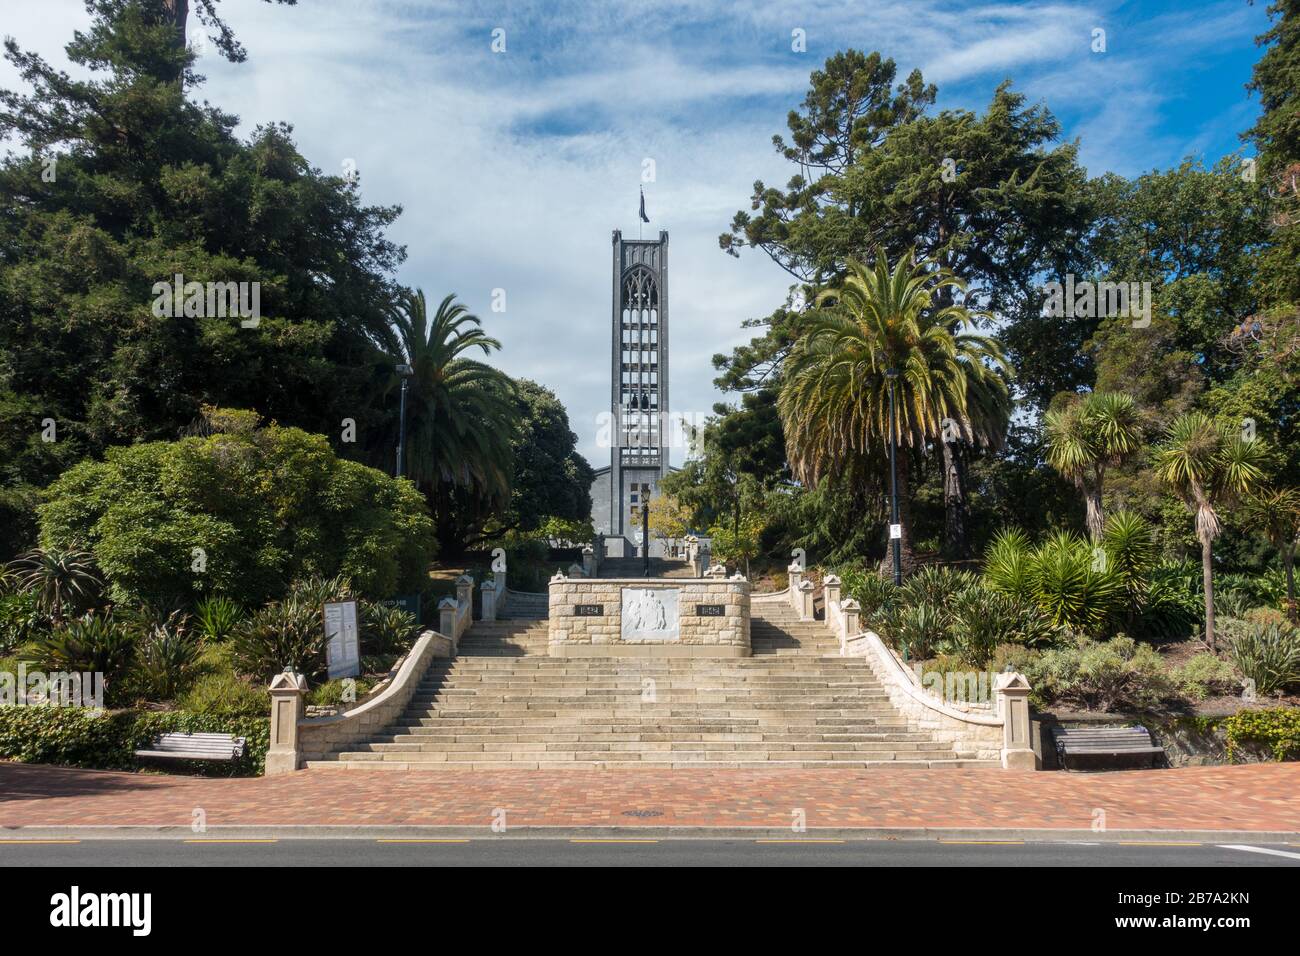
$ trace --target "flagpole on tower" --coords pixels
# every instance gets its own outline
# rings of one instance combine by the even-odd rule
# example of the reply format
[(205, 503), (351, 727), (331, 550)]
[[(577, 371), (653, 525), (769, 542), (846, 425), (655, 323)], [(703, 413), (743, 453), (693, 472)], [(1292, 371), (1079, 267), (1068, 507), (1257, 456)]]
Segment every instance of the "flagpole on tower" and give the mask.
[(646, 212), (645, 203), (644, 190), (642, 186), (640, 189), (640, 202), (638, 220), (638, 240), (642, 239), (642, 224), (650, 221)]

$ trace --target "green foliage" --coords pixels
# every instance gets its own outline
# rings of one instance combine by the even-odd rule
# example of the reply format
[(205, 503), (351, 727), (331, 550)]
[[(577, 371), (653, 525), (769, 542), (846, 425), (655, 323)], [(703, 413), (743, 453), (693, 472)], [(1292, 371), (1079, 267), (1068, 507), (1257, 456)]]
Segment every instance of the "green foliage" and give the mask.
[(146, 749), (154, 736), (166, 732), (193, 732), (226, 733), (246, 738), (245, 758), (234, 764), (213, 765), (206, 762), (176, 762), (190, 772), (221, 776), (262, 774), (269, 742), (269, 720), (265, 717), (193, 713), (182, 711), (154, 712), (134, 711), (98, 712), (72, 707), (0, 706), (0, 759), (96, 769), (135, 770), (142, 764), (133, 756), (136, 749)]
[(0, 655), (8, 654), (27, 642), (35, 640), (49, 631), (50, 624), (48, 618), (40, 608), (36, 592), (17, 592), (13, 593), (0, 593)]
[(1243, 744), (1261, 744), (1271, 749), (1275, 759), (1281, 761), (1300, 758), (1300, 708), (1276, 708), (1260, 710), (1241, 710), (1224, 721), (1229, 757), (1234, 760)]
[(935, 650), (945, 643), (949, 635), (949, 618), (943, 610), (929, 603), (922, 603), (911, 605), (900, 603), (880, 613), (880, 626), (884, 637), (892, 642), (907, 658), (922, 660), (933, 656)]
[(283, 594), (289, 580), (312, 574), (349, 576), (360, 593), (381, 596), (418, 588), (429, 560), (433, 525), (419, 493), (408, 483), (335, 456), (324, 437), (275, 426), (110, 449), (104, 462), (82, 462), (53, 483), (41, 511), (42, 538), (56, 548), (78, 540), (89, 544), (119, 597), (168, 598), (224, 595), (251, 607)]
[(990, 587), (1018, 600), (1032, 600), (1035, 590), (1031, 544), (1027, 536), (1022, 531), (1013, 528), (1003, 530), (996, 535), (986, 551), (983, 573), (984, 580)]
[(231, 637), (243, 619), (243, 611), (237, 603), (229, 598), (219, 595), (204, 597), (195, 606), (195, 617), (197, 629), (203, 640), (212, 643), (222, 643)]
[(1193, 700), (1202, 700), (1212, 696), (1220, 696), (1230, 694), (1239, 689), (1240, 684), (1234, 667), (1214, 654), (1203, 652), (1193, 656), (1178, 668), (1173, 674), (1173, 678), (1182, 694)]
[(148, 699), (158, 701), (172, 700), (188, 685), (194, 676), (200, 657), (201, 647), (197, 636), (185, 626), (169, 623), (152, 628), (138, 643), (135, 665), (135, 683)]
[(1264, 624), (1248, 624), (1239, 630), (1230, 631), (1229, 655), (1237, 669), (1254, 684), (1255, 693), (1262, 695), (1273, 694), (1300, 680), (1300, 630), (1283, 623)]
[(418, 623), (413, 615), (399, 607), (390, 607), (377, 604), (365, 604), (362, 613), (362, 641), (365, 652), (369, 654), (383, 654), (400, 653), (410, 648), (419, 632)]
[(1158, 654), (1153, 648), (1121, 635), (1104, 642), (1084, 640), (1046, 650), (1026, 666), (1026, 675), (1032, 685), (1043, 698), (1080, 706), (1089, 710), (1149, 710), (1177, 697), (1177, 689)]
[(259, 681), (269, 681), (273, 675), (289, 668), (304, 674), (314, 682), (326, 673), (326, 639), (319, 609), (295, 597), (263, 607), (248, 617), (236, 632), (231, 642), (233, 660), (239, 672)]
[(864, 569), (860, 566), (845, 566), (837, 569), (835, 573), (841, 578), (842, 586), (841, 593), (844, 598), (852, 598), (860, 604), (861, 621), (869, 627), (879, 614), (887, 611), (898, 601), (900, 589), (889, 579), (884, 578), (870, 569)]
[(1060, 639), (1061, 631), (1047, 622), (1037, 608), (1008, 595), (973, 584), (953, 595), (944, 605), (949, 620), (946, 646), (970, 666), (983, 667), (990, 662), (998, 646), (1009, 645), (1036, 647), (1050, 644)]
[(86, 672), (103, 673), (105, 693), (114, 696), (134, 664), (137, 650), (137, 638), (126, 625), (110, 614), (90, 614), (73, 619), (30, 642), (21, 652), (27, 660), (46, 671)]
[(23, 554), (10, 563), (10, 572), (18, 590), (35, 594), (41, 610), (56, 620), (89, 610), (100, 597), (103, 587), (103, 581), (96, 567), (93, 555), (72, 547), (56, 548), (38, 548)]

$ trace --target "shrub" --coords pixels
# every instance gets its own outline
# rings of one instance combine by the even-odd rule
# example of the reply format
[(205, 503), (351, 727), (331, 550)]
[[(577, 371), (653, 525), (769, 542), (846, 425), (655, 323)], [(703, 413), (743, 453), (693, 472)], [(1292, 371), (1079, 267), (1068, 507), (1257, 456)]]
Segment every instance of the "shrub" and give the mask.
[(40, 609), (36, 594), (32, 592), (18, 592), (0, 595), (0, 654), (9, 654), (19, 647), (48, 633), (50, 625), (49, 619)]
[(1031, 548), (1028, 537), (1018, 529), (1008, 529), (999, 532), (990, 545), (986, 553), (983, 573), (984, 579), (989, 586), (1019, 600), (1032, 600), (1034, 596), (1032, 571)]
[(205, 597), (196, 604), (195, 617), (198, 631), (204, 640), (210, 643), (220, 643), (230, 639), (243, 618), (243, 611), (236, 602), (224, 596), (217, 595)]
[(387, 654), (404, 652), (414, 643), (418, 630), (418, 623), (413, 615), (399, 607), (368, 603), (363, 608), (363, 649), (370, 654)]
[(911, 605), (928, 604), (936, 608), (942, 609), (959, 593), (968, 589), (977, 581), (976, 577), (969, 572), (936, 566), (928, 566), (910, 576), (904, 583), (898, 596), (902, 602)]
[(987, 586), (1015, 598), (1031, 601), (1037, 605), (1052, 625), (1093, 634), (1098, 633), (1126, 603), (1125, 578), (1115, 570), (1114, 563), (1103, 549), (1101, 561), (1094, 546), (1072, 534), (1059, 533), (1031, 551), (1024, 535), (1016, 530), (998, 534), (987, 552), (983, 579)]
[(354, 697), (350, 700), (345, 700), (345, 685), (343, 679), (336, 679), (324, 682), (308, 693), (307, 702), (319, 706), (335, 706), (352, 703), (364, 697), (375, 685), (377, 681), (360, 676), (354, 679), (353, 689)]
[(877, 616), (891, 608), (897, 601), (899, 588), (889, 579), (883, 578), (873, 571), (865, 571), (859, 567), (843, 568), (836, 572), (842, 582), (842, 596), (851, 597), (858, 602), (861, 608), (861, 619), (868, 624), (875, 620)]
[(323, 604), (351, 600), (355, 596), (350, 578), (343, 575), (337, 575), (330, 577), (316, 574), (293, 581), (289, 587), (288, 596), (308, 606), (316, 612), (323, 612)]
[(1196, 655), (1189, 659), (1175, 671), (1173, 677), (1181, 693), (1194, 700), (1202, 700), (1211, 696), (1221, 696), (1233, 693), (1239, 688), (1240, 684), (1235, 670), (1231, 664), (1212, 653), (1205, 652)]
[(238, 717), (183, 712), (97, 711), (66, 707), (0, 706), (0, 759), (97, 769), (134, 770), (141, 764), (134, 756), (135, 749), (145, 749), (154, 736), (166, 732), (204, 732), (227, 733), (246, 738), (245, 756), (234, 764), (183, 763), (189, 771), (214, 775), (257, 775), (263, 772), (269, 741), (269, 722), (266, 717)]
[(924, 659), (930, 657), (938, 646), (948, 637), (948, 621), (946, 615), (931, 604), (910, 605), (897, 605), (883, 612), (880, 617), (881, 625), (885, 637), (893, 642), (896, 648), (912, 659)]
[(948, 647), (958, 652), (967, 664), (981, 668), (990, 661), (996, 647), (1001, 644), (1036, 646), (1051, 643), (1059, 637), (1061, 631), (1049, 623), (1037, 609), (1010, 596), (978, 585), (973, 585), (950, 598), (945, 605), (948, 618)]
[(17, 590), (34, 594), (40, 609), (58, 621), (66, 616), (80, 614), (92, 608), (100, 598), (103, 588), (103, 582), (92, 555), (76, 548), (38, 548), (22, 554), (10, 564), (10, 572)]
[(47, 671), (96, 672), (103, 674), (106, 694), (118, 689), (134, 662), (137, 646), (136, 638), (125, 625), (115, 619), (111, 614), (90, 614), (74, 619), (29, 643), (23, 653), (28, 660)]
[[(325, 437), (296, 429), (270, 425), (183, 439), (109, 448), (104, 461), (85, 461), (68, 470), (47, 489), (47, 502), (40, 507), (41, 539), (46, 546), (65, 548), (82, 541), (92, 550), (117, 597), (182, 596), (192, 601), (202, 594), (223, 594), (251, 607), (283, 596), (289, 581), (312, 574), (349, 576), (359, 593), (381, 597), (418, 588), (429, 561), (434, 528), (422, 495), (411, 483), (336, 456)], [(202, 571), (194, 569), (195, 547), (205, 556)]]
[(229, 670), (225, 670), (201, 675), (175, 700), (180, 710), (198, 714), (232, 716), (255, 716), (267, 720), (270, 709), (270, 698), (266, 687), (257, 687)]
[(1196, 575), (1189, 580), (1184, 564), (1162, 563), (1151, 570), (1145, 597), (1136, 619), (1135, 629), (1144, 636), (1157, 639), (1175, 639), (1189, 636), (1202, 619), (1203, 605), (1199, 590), (1199, 566), (1195, 567)]
[(1177, 691), (1157, 652), (1147, 645), (1140, 645), (1122, 634), (1102, 643), (1085, 639), (1074, 644), (1047, 650), (1027, 666), (1026, 676), (1044, 698), (1078, 705), (1090, 710), (1148, 710), (1176, 697)]
[(1270, 748), (1277, 761), (1300, 758), (1300, 709), (1290, 708), (1276, 708), (1263, 710), (1241, 710), (1224, 721), (1229, 757), (1235, 759), (1239, 747), (1246, 743), (1262, 744)]
[(140, 642), (136, 654), (135, 675), (138, 688), (148, 699), (156, 701), (173, 700), (194, 676), (200, 653), (200, 644), (195, 635), (184, 626), (166, 624), (153, 628)]
[(1256, 694), (1267, 695), (1280, 691), (1300, 678), (1300, 632), (1286, 625), (1276, 624), (1247, 624), (1243, 629), (1230, 631), (1229, 655), (1233, 663), (1246, 679), (1252, 682)]
[(237, 669), (255, 680), (268, 681), (275, 674), (287, 668), (291, 668), (304, 674), (313, 681), (326, 674), (325, 646), (326, 640), (319, 611), (302, 601), (291, 598), (265, 606), (241, 624), (231, 643), (232, 657)]

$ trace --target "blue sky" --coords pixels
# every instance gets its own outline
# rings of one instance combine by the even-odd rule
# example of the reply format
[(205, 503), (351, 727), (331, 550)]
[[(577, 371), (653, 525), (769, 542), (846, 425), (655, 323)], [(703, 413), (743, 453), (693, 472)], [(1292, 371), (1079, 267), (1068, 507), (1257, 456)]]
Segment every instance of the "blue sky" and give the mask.
[[(1054, 111), (1091, 173), (1136, 174), (1196, 155), (1209, 163), (1242, 147), (1237, 134), (1251, 125), (1258, 109), (1244, 88), (1259, 52), (1253, 39), (1268, 27), (1263, 2), (963, 2), (923, 0), (781, 3), (720, 2), (460, 3), (383, 0), (303, 0), (295, 7), (223, 0), (223, 14), (249, 51), (247, 63), (231, 65), (207, 52), (197, 68), (209, 78), (198, 94), (240, 116), (245, 133), (260, 122), (289, 121), (304, 155), (326, 172), (356, 164), (365, 201), (405, 207), (391, 235), (410, 251), (398, 278), (435, 298), (456, 291), (505, 345), (497, 360), (506, 370), (552, 387), (566, 404), (583, 450), (596, 465), (608, 461), (597, 445), (600, 415), (607, 403), (610, 230), (635, 235), (637, 199), (644, 159), (654, 159), (656, 180), (645, 185), (651, 232), (669, 229), (673, 335), (671, 386), (675, 411), (702, 415), (717, 398), (709, 357), (748, 338), (740, 322), (767, 314), (788, 295), (787, 277), (760, 255), (726, 256), (716, 239), (747, 201), (755, 178), (781, 185), (792, 172), (770, 147), (806, 89), (808, 73), (846, 46), (878, 51), (897, 60), (900, 78), (916, 66), (939, 87), (938, 108), (982, 109), (1002, 79)], [(63, 65), (62, 45), (88, 20), (81, 0), (6, 0), (2, 32)], [(505, 289), (505, 313), (491, 311), (493, 289)], [(0, 85), (13, 87), (16, 79), (8, 63), (0, 64)], [(1106, 52), (1091, 51), (1094, 29), (1105, 30)], [(791, 50), (795, 29), (806, 32), (806, 53)], [(495, 29), (505, 30), (505, 53), (490, 49)]]

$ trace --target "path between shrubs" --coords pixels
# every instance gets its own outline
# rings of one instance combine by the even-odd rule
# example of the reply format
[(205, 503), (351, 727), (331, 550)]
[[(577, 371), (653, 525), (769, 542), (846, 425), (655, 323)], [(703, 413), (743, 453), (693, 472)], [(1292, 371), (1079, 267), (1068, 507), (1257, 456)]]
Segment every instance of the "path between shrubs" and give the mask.
[(346, 828), (395, 827), (481, 828), (487, 836), (494, 820), (504, 819), (507, 829), (535, 827), (620, 827), (767, 828), (789, 832), (801, 812), (809, 833), (831, 829), (862, 830), (966, 829), (1074, 830), (1073, 839), (1116, 837), (1116, 831), (1252, 831), (1300, 835), (1300, 763), (1188, 768), (1087, 774), (988, 770), (835, 770), (507, 771), (456, 772), (311, 770), (267, 778), (206, 778), (81, 770), (0, 762), (0, 823), (11, 840), (39, 828), (94, 827), (179, 827), (190, 838), (194, 819), (206, 819), (207, 828), (313, 826)]

